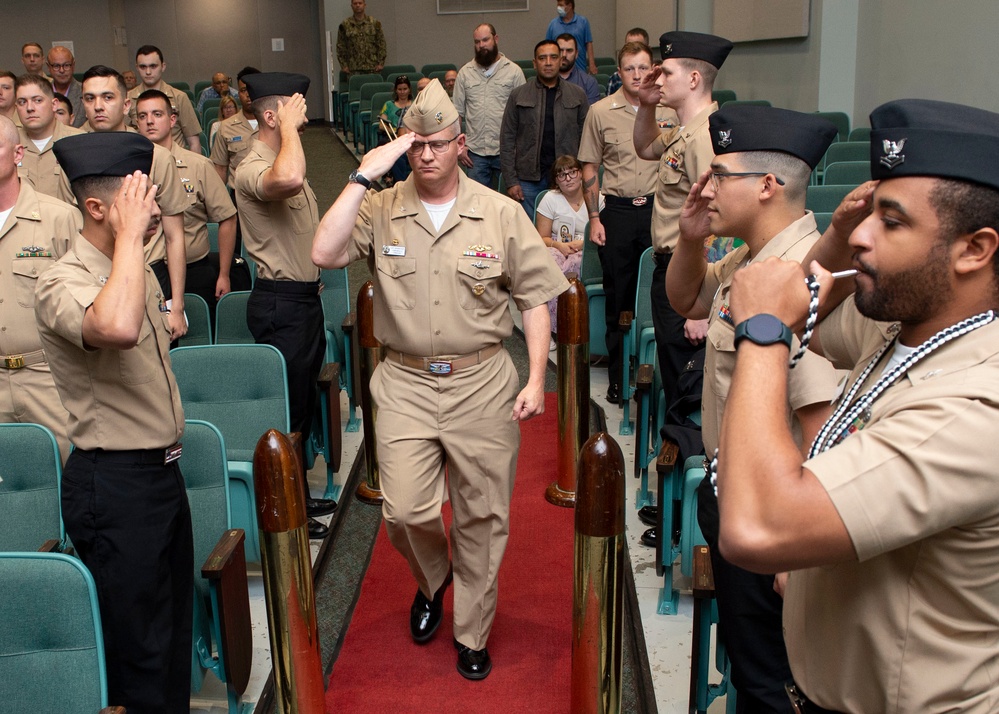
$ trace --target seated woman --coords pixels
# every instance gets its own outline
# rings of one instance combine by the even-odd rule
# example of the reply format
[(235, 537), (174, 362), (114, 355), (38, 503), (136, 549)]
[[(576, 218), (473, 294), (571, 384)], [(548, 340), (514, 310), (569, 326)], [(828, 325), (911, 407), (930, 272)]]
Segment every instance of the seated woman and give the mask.
[[(385, 143), (391, 138), (386, 132), (382, 122), (388, 125), (396, 132), (403, 131), (402, 120), (406, 112), (412, 103), (412, 88), (409, 78), (405, 75), (400, 75), (395, 81), (393, 92), (393, 98), (384, 104), (379, 114), (379, 127), (382, 133), (379, 143)], [(390, 185), (396, 181), (401, 181), (408, 177), (412, 171), (405, 153), (394, 165), (387, 176), (383, 179)]]
[(235, 115), (239, 110), (239, 106), (236, 102), (229, 94), (221, 99), (219, 106), (219, 112), (218, 121), (214, 122), (210, 128), (209, 147), (214, 146), (214, 139), (221, 122)]
[[(541, 198), (537, 206), (535, 221), (539, 234), (564, 274), (580, 272), (585, 229), (588, 223), (587, 211), (583, 196), (581, 164), (574, 156), (564, 155), (556, 159), (551, 169), (550, 182), (551, 189)], [(551, 317), (552, 331), (556, 329), (556, 318), (557, 298), (548, 303)], [(599, 198), (599, 210), (603, 210), (604, 199), (602, 193)]]

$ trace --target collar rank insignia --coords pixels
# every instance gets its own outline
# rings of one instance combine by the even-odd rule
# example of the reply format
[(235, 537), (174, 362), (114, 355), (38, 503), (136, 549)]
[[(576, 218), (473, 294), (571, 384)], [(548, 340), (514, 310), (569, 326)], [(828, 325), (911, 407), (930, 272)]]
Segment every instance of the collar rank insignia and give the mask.
[(888, 139), (883, 140), (883, 150), (885, 155), (880, 158), (880, 163), (890, 170), (905, 161), (905, 155), (901, 153), (907, 139), (903, 138), (897, 142), (892, 141)]
[(441, 124), (443, 120), (443, 116), (442, 112), (437, 112), (434, 116), (435, 119), (438, 124)]
[(719, 147), (724, 148), (732, 144), (731, 136), (732, 130), (719, 130), (719, 139), (717, 143)]

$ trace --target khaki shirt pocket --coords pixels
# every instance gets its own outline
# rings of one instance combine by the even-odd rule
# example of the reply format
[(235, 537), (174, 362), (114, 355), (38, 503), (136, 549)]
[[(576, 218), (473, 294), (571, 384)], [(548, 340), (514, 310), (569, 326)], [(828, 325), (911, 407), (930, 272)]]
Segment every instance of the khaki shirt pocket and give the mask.
[(673, 154), (668, 154), (661, 160), (658, 175), (661, 183), (667, 185), (675, 185), (679, 183), (684, 175), (680, 168), (682, 165), (682, 157), (677, 158), (676, 168), (667, 161)]
[(494, 307), (502, 301), (507, 299), (506, 293), (503, 289), (503, 266), (500, 261), (486, 259), (479, 257), (461, 256), (457, 266), (459, 281), (459, 303), (464, 310), (488, 307)]
[[(150, 320), (147, 316), (143, 321), (140, 330), (139, 340), (135, 346), (129, 349), (117, 351), (119, 363), (120, 377), (123, 384), (130, 385), (144, 384), (152, 380), (156, 374), (156, 369), (160, 361), (159, 350)], [(165, 313), (161, 313), (164, 322), (167, 318)]]
[(416, 265), (416, 258), (379, 255), (376, 259), (376, 266), (380, 277), (377, 288), (381, 293), (387, 307), (393, 310), (411, 310), (415, 307), (417, 286)]
[(313, 230), (311, 215), (307, 198), (301, 193), (286, 200), (286, 205), (288, 206), (291, 225), (292, 230), (297, 234), (311, 234)]
[(16, 298), (19, 306), (33, 309), (35, 300), (35, 289), (38, 277), (49, 267), (54, 263), (54, 257), (31, 257), (29, 258), (18, 258), (13, 261), (12, 270), (14, 278)]

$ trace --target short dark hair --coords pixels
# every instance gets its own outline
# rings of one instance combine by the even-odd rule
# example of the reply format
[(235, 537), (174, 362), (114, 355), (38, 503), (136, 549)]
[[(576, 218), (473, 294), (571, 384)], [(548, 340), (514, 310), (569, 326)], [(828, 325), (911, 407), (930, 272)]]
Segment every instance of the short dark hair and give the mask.
[(8, 78), (16, 82), (17, 76), (13, 72), (6, 70), (0, 70), (0, 78)]
[(151, 45), (142, 45), (136, 52), (136, 61), (140, 55), (157, 54), (161, 63), (164, 62), (164, 57), (162, 51), (158, 47)]
[(156, 89), (149, 89), (142, 92), (137, 98), (136, 105), (136, 109), (139, 102), (154, 99), (159, 99), (165, 102), (171, 114), (177, 114), (176, 110), (173, 105), (171, 100), (168, 95), (161, 91)]
[(578, 51), (578, 42), (573, 34), (567, 33), (562, 33), (556, 37), (556, 43), (559, 41), (566, 41), (571, 40)]
[[(991, 228), (999, 233), (999, 190), (991, 187), (962, 180), (939, 178), (930, 194), (930, 203), (936, 213), (940, 226), (940, 236), (948, 246), (960, 236), (972, 233), (982, 228)], [(993, 255), (993, 270), (996, 281), (999, 282), (999, 250)]]
[(54, 92), (54, 98), (65, 106), (71, 116), (74, 112), (74, 108), (71, 100), (67, 96), (63, 94), (58, 92)]
[(81, 84), (92, 78), (98, 77), (115, 79), (122, 97), (127, 96), (127, 88), (122, 74), (113, 68), (103, 65), (94, 65), (85, 72), (81, 81)]
[(243, 79), (244, 77), (249, 75), (261, 73), (260, 69), (250, 66), (246, 66), (239, 71), (236, 78), (237, 82)]
[(649, 43), (649, 35), (647, 31), (643, 28), (639, 27), (635, 27), (630, 30), (626, 33), (626, 37), (630, 35), (641, 35), (645, 44), (648, 45)]
[(44, 54), (44, 49), (40, 43), (36, 42), (28, 42), (22, 45), (21, 52), (23, 56), (23, 54), (25, 49), (32, 46), (37, 47)]
[(18, 88), (29, 85), (36, 85), (44, 94), (50, 98), (54, 97), (54, 92), (51, 83), (44, 77), (40, 75), (32, 73), (26, 73), (18, 76), (15, 80), (15, 93)]
[(119, 190), (124, 177), (116, 176), (94, 176), (82, 176), (71, 182), (71, 189), (82, 212), (86, 199), (93, 197), (109, 203), (115, 194)]
[(543, 46), (548, 45), (554, 45), (558, 49), (557, 41), (545, 39), (537, 43), (534, 48), (533, 57), (536, 57), (539, 49)]

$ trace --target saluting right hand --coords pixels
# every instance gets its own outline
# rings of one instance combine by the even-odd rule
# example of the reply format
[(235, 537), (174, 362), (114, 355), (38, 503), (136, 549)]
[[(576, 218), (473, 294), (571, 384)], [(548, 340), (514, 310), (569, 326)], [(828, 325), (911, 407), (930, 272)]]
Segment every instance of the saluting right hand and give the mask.
[(660, 88), (656, 84), (656, 79), (662, 74), (661, 67), (657, 66), (643, 78), (638, 91), (639, 100), (641, 105), (648, 106), (658, 106), (661, 96)]
[(709, 206), (710, 201), (703, 196), (703, 191), (710, 179), (711, 169), (709, 168), (699, 176), (697, 180), (692, 186), (681, 209), (679, 220), (680, 239), (703, 243), (711, 235)]
[(292, 126), (297, 130), (301, 130), (308, 122), (307, 114), (307, 105), (303, 96), (299, 93), (295, 93), (286, 101), (282, 100), (278, 100), (278, 108), (277, 113), (280, 127), (288, 124)]
[(378, 179), (387, 174), (397, 160), (407, 152), (412, 145), (416, 135), (411, 132), (406, 132), (386, 144), (380, 145), (365, 153), (357, 171), (366, 178), (373, 181)]
[(158, 224), (159, 211), (155, 199), (157, 187), (141, 171), (137, 171), (125, 177), (108, 214), (108, 220), (116, 239), (120, 237), (137, 239), (141, 241), (149, 230)]

